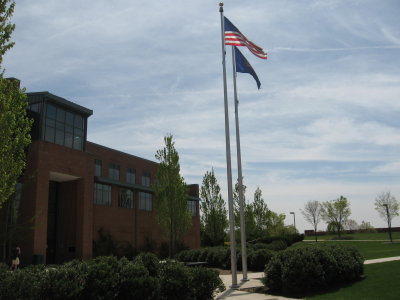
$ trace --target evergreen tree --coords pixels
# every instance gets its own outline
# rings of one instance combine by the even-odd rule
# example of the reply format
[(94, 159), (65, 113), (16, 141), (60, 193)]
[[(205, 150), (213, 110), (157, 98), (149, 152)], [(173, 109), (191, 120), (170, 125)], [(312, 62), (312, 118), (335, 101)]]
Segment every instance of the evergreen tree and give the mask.
[(188, 190), (183, 178), (180, 173), (179, 155), (175, 148), (172, 135), (164, 136), (165, 148), (157, 150), (155, 157), (159, 161), (159, 165), (157, 171), (155, 184), (153, 186), (155, 193), (155, 205), (158, 222), (163, 230), (169, 243), (169, 256), (172, 257), (176, 252), (178, 244), (183, 236), (189, 229), (191, 225), (191, 216), (188, 207)]
[(228, 225), (227, 212), (225, 201), (223, 199), (220, 192), (220, 187), (215, 176), (213, 168), (210, 173), (207, 171), (203, 178), (200, 194), (201, 200), (201, 211), (202, 213), (201, 218), (202, 240), (204, 245), (211, 246), (223, 245), (225, 237), (225, 231)]

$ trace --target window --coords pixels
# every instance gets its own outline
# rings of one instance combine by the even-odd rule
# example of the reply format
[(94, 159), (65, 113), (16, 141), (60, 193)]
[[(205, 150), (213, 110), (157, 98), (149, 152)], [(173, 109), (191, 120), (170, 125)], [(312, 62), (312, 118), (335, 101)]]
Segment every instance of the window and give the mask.
[(65, 110), (52, 104), (48, 103), (46, 107), (44, 140), (71, 148), (79, 150), (83, 150), (84, 128), (84, 121), (83, 117), (79, 115)]
[(197, 204), (196, 202), (198, 201), (190, 200), (188, 202), (188, 209), (191, 215), (192, 216), (196, 216), (197, 214)]
[(95, 188), (94, 203), (98, 205), (112, 206), (111, 205), (111, 186), (97, 183), (95, 183)]
[(113, 164), (115, 163), (110, 163), (109, 168), (109, 178), (115, 180), (119, 180), (119, 172), (120, 168), (119, 165)]
[(152, 194), (150, 193), (143, 192), (139, 192), (139, 209), (147, 211), (152, 211)]
[(128, 189), (121, 188), (120, 187), (119, 192), (118, 206), (124, 208), (133, 208), (133, 194), (132, 190)]
[(135, 184), (135, 176), (136, 172), (134, 168), (129, 168), (127, 169), (126, 178), (126, 182), (131, 184)]
[(100, 177), (102, 173), (102, 162), (101, 160), (97, 160), (96, 158), (95, 162), (95, 166), (94, 175)]
[(143, 172), (142, 177), (142, 184), (143, 186), (150, 187), (151, 183), (151, 174), (148, 172)]

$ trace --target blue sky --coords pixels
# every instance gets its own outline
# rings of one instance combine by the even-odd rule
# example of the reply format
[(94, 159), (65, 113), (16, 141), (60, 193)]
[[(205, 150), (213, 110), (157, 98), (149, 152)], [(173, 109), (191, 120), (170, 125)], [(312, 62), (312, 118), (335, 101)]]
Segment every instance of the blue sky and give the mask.
[[(400, 17), (400, 2), (396, 0), (267, 0), (239, 1), (225, 1), (225, 15), (251, 40), (269, 52), (268, 61), (257, 58), (246, 49), (241, 49), (257, 73), (262, 85), (257, 91), (255, 80), (247, 74), (238, 74), (239, 108), (244, 182), (247, 186), (246, 200), (252, 202), (254, 190), (259, 186), (270, 209), (287, 215), (286, 224), (292, 224), (291, 210), (296, 212), (296, 222), (300, 231), (310, 227), (299, 213), (308, 200), (328, 201), (343, 195), (351, 202), (352, 220), (370, 222), (377, 227), (386, 226), (374, 209), (374, 200), (377, 194), (387, 190), (400, 200)], [(13, 38), (17, 45), (4, 57), (5, 75), (19, 78), (28, 92), (47, 91), (92, 109), (94, 113), (89, 121), (88, 140), (152, 160), (157, 149), (163, 147), (163, 136), (173, 133), (180, 156), (182, 174), (188, 183), (201, 183), (203, 175), (213, 167), (223, 191), (223, 198), (227, 199), (220, 19), (218, 1), (156, 1), (18, 0), (13, 18), (16, 28)], [(231, 59), (229, 46), (227, 60), (233, 178), (237, 179)], [(400, 226), (400, 216), (393, 220), (393, 226)]]

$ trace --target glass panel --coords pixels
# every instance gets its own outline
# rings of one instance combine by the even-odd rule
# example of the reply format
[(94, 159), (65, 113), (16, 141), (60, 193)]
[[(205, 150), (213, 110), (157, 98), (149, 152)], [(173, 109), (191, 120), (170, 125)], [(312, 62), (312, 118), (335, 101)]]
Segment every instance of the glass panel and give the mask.
[(56, 130), (56, 134), (55, 141), (56, 144), (63, 145), (64, 143), (64, 131), (58, 130)]
[(55, 121), (51, 119), (46, 118), (46, 126), (56, 127), (55, 126)]
[(63, 109), (59, 108), (57, 108), (57, 121), (64, 123), (65, 121), (65, 111)]
[(73, 125), (74, 114), (70, 112), (66, 112), (66, 123), (69, 125)]
[(83, 149), (82, 144), (82, 137), (78, 136), (74, 136), (74, 140), (73, 147), (74, 149), (81, 150)]
[(54, 144), (55, 129), (52, 127), (50, 127), (46, 126), (45, 131), (45, 141), (53, 142)]
[(57, 108), (53, 105), (48, 103), (47, 106), (46, 116), (53, 119), (56, 119), (56, 114)]
[(83, 128), (83, 120), (82, 116), (78, 115), (75, 115), (74, 124), (75, 127), (79, 128)]
[(64, 145), (68, 147), (72, 148), (73, 144), (73, 135), (67, 132), (66, 134), (65, 132), (65, 142), (64, 140), (65, 144)]

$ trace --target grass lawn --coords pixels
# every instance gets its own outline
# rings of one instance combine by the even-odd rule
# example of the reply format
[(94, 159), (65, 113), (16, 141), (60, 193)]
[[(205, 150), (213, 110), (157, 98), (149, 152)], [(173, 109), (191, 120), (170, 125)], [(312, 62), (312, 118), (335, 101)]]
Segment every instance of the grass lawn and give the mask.
[(317, 243), (307, 242), (303, 242), (297, 243), (290, 247), (304, 247), (311, 246), (316, 244), (325, 243), (332, 243), (336, 244), (353, 246), (357, 248), (366, 260), (372, 259), (389, 257), (400, 256), (400, 242), (395, 243), (391, 243), (376, 241), (370, 241), (366, 242), (362, 241), (328, 241), (324, 242), (322, 241)]
[[(343, 234), (342, 237), (343, 239), (350, 240), (388, 240), (389, 242), (389, 234), (387, 233), (381, 232), (383, 233), (363, 233)], [(338, 237), (337, 235), (329, 234), (325, 235), (318, 236), (318, 240), (328, 240), (337, 239)], [(392, 239), (395, 239), (400, 240), (400, 232), (392, 232)], [(306, 235), (305, 240), (315, 240), (315, 236), (307, 236)]]
[(399, 285), (400, 281), (400, 261), (395, 261), (389, 262), (368, 265), (365, 266), (365, 279), (361, 280), (350, 285), (324, 294), (307, 297), (305, 299), (326, 300), (333, 299), (337, 300), (342, 299), (383, 299), (387, 300), (394, 299), (400, 299), (400, 289)]

